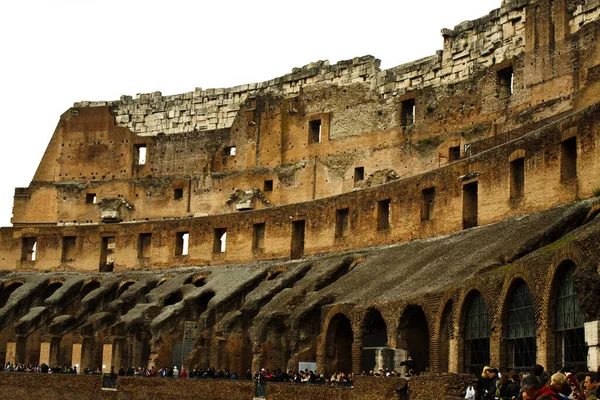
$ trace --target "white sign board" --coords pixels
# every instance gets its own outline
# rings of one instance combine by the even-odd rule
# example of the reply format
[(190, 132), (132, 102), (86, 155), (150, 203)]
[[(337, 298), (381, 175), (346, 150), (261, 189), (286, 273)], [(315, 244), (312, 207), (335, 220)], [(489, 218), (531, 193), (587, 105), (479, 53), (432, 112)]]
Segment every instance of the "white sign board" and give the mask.
[(316, 372), (317, 364), (316, 362), (299, 362), (299, 371), (303, 371), (307, 369), (310, 371)]

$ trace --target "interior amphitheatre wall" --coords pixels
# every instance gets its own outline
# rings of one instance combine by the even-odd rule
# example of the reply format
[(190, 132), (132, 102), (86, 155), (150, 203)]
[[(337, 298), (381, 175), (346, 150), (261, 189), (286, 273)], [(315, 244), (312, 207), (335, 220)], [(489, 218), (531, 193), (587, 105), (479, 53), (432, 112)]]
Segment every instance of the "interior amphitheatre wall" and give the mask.
[[(434, 56), (382, 71), (376, 58), (365, 56), (331, 65), (324, 61), (313, 63), (275, 80), (227, 89), (211, 89), (164, 97), (156, 92), (114, 102), (80, 102), (62, 116), (30, 187), (16, 189), (12, 222), (15, 226), (70, 225), (97, 223), (103, 220), (98, 206), (85, 200), (91, 194), (97, 199), (121, 199), (123, 206), (118, 220), (129, 222), (221, 214), (244, 208), (255, 210), (333, 196), (401, 177), (423, 173), (525, 133), (597, 101), (599, 52), (596, 40), (598, 5), (593, 0), (576, 6), (572, 3), (511, 1), (479, 20), (463, 22), (452, 30), (444, 30), (444, 49)], [(321, 121), (321, 137), (317, 144), (310, 141), (310, 121)], [(502, 74), (512, 73), (512, 94), (503, 93)], [(147, 161), (139, 165), (137, 151), (142, 146), (147, 152)], [(555, 26), (553, 36), (546, 32), (548, 24)]]
[[(1, 228), (0, 239), (3, 269), (66, 270), (98, 270), (103, 239), (114, 236), (114, 270), (193, 265), (210, 265), (243, 262), (255, 259), (277, 259), (397, 242), (449, 233), (463, 228), (468, 214), (474, 212), (475, 224), (484, 225), (524, 213), (535, 212), (591, 196), (598, 183), (597, 132), (598, 120), (597, 106), (593, 106), (505, 144), (430, 172), (371, 188), (325, 199), (243, 213), (229, 214), (192, 218), (117, 224)], [(35, 261), (25, 259), (23, 249), (27, 238), (34, 238), (37, 245), (37, 256)], [(178, 234), (189, 233), (189, 254), (176, 254)], [(476, 206), (465, 205), (465, 188), (475, 188)], [(148, 252), (140, 257), (140, 241), (143, 234), (151, 234)], [(519, 165), (522, 192), (513, 193), (515, 165)], [(296, 221), (304, 221), (304, 232), (301, 238), (292, 238)], [(65, 237), (75, 238), (71, 256), (65, 257)], [(574, 144), (577, 154), (570, 160), (566, 143)], [(295, 256), (292, 248), (302, 241), (304, 249)], [(225, 248), (221, 248), (220, 236), (226, 232)], [(262, 238), (258, 240), (258, 229), (262, 229)], [(569, 164), (576, 169), (567, 171)]]

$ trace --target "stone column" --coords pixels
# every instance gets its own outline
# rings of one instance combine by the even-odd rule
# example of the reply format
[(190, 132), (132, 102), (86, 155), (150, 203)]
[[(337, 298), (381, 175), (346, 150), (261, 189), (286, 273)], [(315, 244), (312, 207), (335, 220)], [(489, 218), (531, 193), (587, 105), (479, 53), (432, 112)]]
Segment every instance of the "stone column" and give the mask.
[(39, 364), (45, 364), (51, 367), (57, 364), (58, 360), (58, 356), (61, 338), (59, 337), (52, 336), (48, 334), (44, 334), (41, 338)]
[(352, 372), (359, 374), (362, 372), (360, 370), (361, 366), (362, 350), (363, 346), (362, 344), (362, 340), (358, 340), (355, 335), (355, 339), (352, 345)]
[(127, 362), (127, 338), (113, 338), (112, 356), (111, 365), (114, 366), (115, 372), (119, 371), (120, 367), (124, 367), (126, 371), (128, 367)]
[(449, 340), (449, 344), (448, 367), (448, 372), (453, 373), (458, 373), (458, 364), (459, 354), (458, 356), (459, 349), (458, 338), (453, 338)]
[[(102, 373), (106, 374), (110, 373), (113, 366), (113, 346), (112, 339), (107, 339), (103, 345), (102, 358)], [(115, 373), (119, 371), (116, 369)]]
[(595, 321), (586, 322), (584, 327), (585, 331), (585, 340), (588, 346), (588, 356), (587, 365), (590, 371), (596, 371), (600, 365), (600, 320)]
[(71, 363), (72, 367), (76, 367), (78, 374), (83, 373), (82, 358), (82, 336), (76, 335), (73, 339), (72, 348), (72, 352)]
[(13, 333), (9, 335), (7, 342), (6, 349), (6, 353), (5, 362), (8, 363), (9, 362), (13, 365), (18, 362), (25, 362), (26, 344), (26, 336), (18, 336)]

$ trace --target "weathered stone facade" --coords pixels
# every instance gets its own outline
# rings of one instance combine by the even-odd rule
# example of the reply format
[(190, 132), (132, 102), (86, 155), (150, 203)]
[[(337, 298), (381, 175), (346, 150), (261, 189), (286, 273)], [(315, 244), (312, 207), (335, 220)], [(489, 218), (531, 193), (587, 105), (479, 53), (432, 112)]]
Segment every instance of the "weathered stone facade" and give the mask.
[[(316, 362), (319, 371), (359, 371), (382, 367), (402, 369), (400, 362), (412, 353), (417, 371), (464, 373), (478, 368), (473, 342), (484, 345), (482, 359), (498, 367), (525, 368), (531, 360), (553, 369), (566, 366), (597, 368), (600, 361), (598, 292), (600, 288), (599, 220), (600, 168), (600, 1), (512, 0), (483, 18), (443, 30), (444, 48), (434, 56), (384, 71), (371, 55), (331, 65), (321, 60), (271, 81), (232, 88), (201, 90), (175, 96), (144, 94), (113, 102), (80, 102), (63, 114), (29, 188), (15, 189), (13, 227), (0, 229), (0, 361), (66, 363), (97, 367), (182, 364), (188, 368), (213, 366), (242, 372), (249, 368), (296, 369), (299, 362)], [(518, 335), (514, 331), (512, 302), (520, 292), (532, 317)], [(560, 302), (568, 299), (583, 319), (568, 329), (561, 325)], [(435, 377), (448, 380), (448, 397), (456, 396), (465, 376)], [(575, 356), (565, 358), (565, 336), (580, 336)], [(482, 317), (487, 331), (474, 336), (470, 321)], [(423, 398), (429, 381), (425, 376), (411, 398)], [(341, 391), (314, 397), (350, 398), (357, 395)], [(520, 354), (526, 346), (528, 361)]]

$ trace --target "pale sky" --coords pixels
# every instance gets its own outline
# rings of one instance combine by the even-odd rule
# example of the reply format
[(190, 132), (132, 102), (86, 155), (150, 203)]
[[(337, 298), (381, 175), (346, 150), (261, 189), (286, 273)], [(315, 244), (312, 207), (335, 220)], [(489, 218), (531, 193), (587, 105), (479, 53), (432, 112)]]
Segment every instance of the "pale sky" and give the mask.
[(197, 87), (208, 88), (228, 87), (272, 79), (314, 61), (327, 59), (332, 63), (369, 54), (380, 59), (385, 69), (431, 55), (443, 47), (440, 29), (453, 27), (463, 21), (482, 17), (501, 5), (501, 0), (443, 0), (409, 1), (373, 0), (364, 2), (315, 0), (289, 1), (245, 0), (212, 1), (64, 0), (19, 0), (0, 3), (0, 81), (2, 114), (0, 156), (0, 226), (10, 226), (14, 188), (28, 186), (62, 113), (79, 100), (118, 100), (120, 96), (159, 91), (166, 95), (188, 92)]

